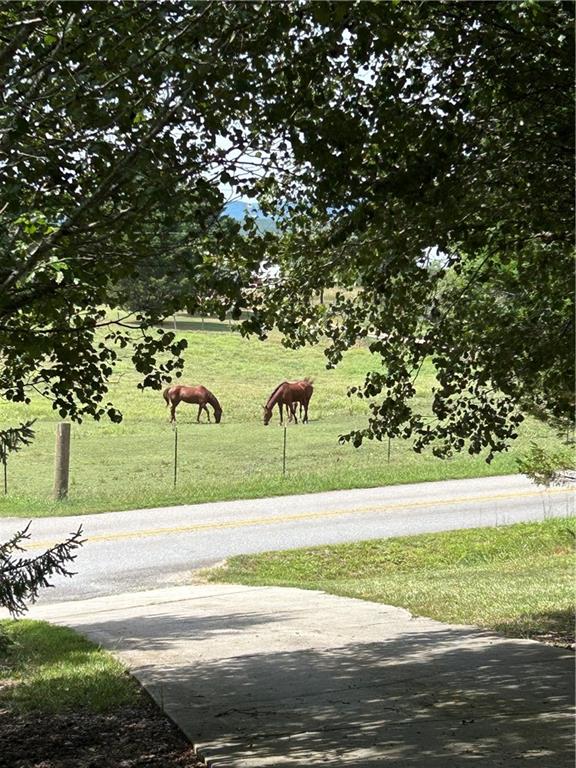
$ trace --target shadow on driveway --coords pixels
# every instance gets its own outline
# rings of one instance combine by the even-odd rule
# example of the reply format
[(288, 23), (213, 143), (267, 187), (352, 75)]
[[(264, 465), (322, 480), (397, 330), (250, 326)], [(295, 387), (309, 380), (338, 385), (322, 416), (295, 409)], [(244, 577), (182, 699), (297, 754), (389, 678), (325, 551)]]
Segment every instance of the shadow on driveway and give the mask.
[(570, 709), (573, 699), (573, 666), (570, 652), (527, 641), (506, 639), (468, 627), (451, 626), (413, 617), (401, 609), (294, 589), (251, 588), (214, 600), (214, 586), (205, 601), (194, 599), (132, 608), (125, 617), (104, 613), (66, 622), (119, 654), (163, 708), (215, 766), (269, 766), (351, 765), (369, 768), (382, 765), (448, 768), (471, 765), (489, 768), (527, 764), (540, 768), (572, 768), (574, 763), (573, 724)]

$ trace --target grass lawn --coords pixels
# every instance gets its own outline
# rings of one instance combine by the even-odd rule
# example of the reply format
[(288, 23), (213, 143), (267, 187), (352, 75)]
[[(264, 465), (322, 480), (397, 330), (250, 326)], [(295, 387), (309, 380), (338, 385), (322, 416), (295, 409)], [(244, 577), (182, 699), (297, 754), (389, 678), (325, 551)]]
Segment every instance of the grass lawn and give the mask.
[(493, 528), (483, 528), (398, 538), (374, 540), (351, 544), (319, 547), (234, 557), (221, 567), (206, 572), (207, 580), (255, 585), (273, 585), (322, 590), (326, 592), (404, 607), (412, 613), (451, 623), (475, 625), (513, 637), (532, 638), (563, 644), (574, 641), (574, 616), (575, 592), (574, 579), (576, 524), (574, 517)]
[(26, 620), (1, 620), (0, 631), (9, 641), (0, 643), (0, 730), (2, 737), (1, 766), (68, 768), (94, 768), (98, 766), (145, 766), (149, 768), (192, 768), (200, 766), (192, 746), (114, 658), (71, 630), (42, 622)]
[[(32, 517), (73, 514), (325, 490), (510, 473), (516, 472), (516, 459), (534, 439), (552, 448), (559, 444), (552, 432), (532, 421), (526, 421), (512, 450), (487, 465), (482, 457), (462, 455), (446, 461), (435, 460), (430, 454), (415, 455), (406, 441), (392, 441), (388, 461), (388, 445), (369, 441), (359, 449), (337, 443), (339, 435), (366, 424), (367, 402), (346, 396), (348, 386), (362, 382), (367, 371), (379, 363), (363, 345), (349, 351), (338, 369), (327, 371), (321, 347), (293, 351), (283, 347), (277, 334), (265, 342), (241, 337), (224, 324), (221, 332), (194, 330), (181, 332), (189, 340), (183, 383), (204, 384), (217, 395), (224, 409), (222, 424), (195, 424), (197, 407), (181, 404), (177, 412), (179, 461), (177, 486), (173, 485), (174, 434), (161, 393), (135, 389), (139, 378), (125, 356), (111, 382), (109, 397), (125, 416), (121, 425), (90, 421), (72, 427), (71, 464), (69, 498), (64, 502), (51, 501), (56, 421), (50, 402), (36, 396), (30, 406), (0, 402), (0, 429), (26, 419), (37, 418), (34, 444), (8, 459), (8, 494), (0, 499), (0, 516)], [(310, 425), (290, 426), (287, 433), (287, 474), (282, 476), (282, 432), (275, 412), (271, 426), (263, 427), (261, 407), (279, 381), (306, 377), (314, 378), (315, 389), (310, 408)], [(428, 407), (434, 379), (432, 367), (425, 365), (418, 380), (417, 404)]]
[(141, 690), (119, 662), (110, 655), (70, 629), (54, 626), (44, 622), (25, 620), (1, 620), (0, 633), (5, 633), (9, 641), (7, 648), (0, 647), (0, 705), (9, 705), (12, 710), (20, 711), (41, 710), (45, 712), (58, 712), (82, 709), (92, 712), (105, 712), (139, 701)]

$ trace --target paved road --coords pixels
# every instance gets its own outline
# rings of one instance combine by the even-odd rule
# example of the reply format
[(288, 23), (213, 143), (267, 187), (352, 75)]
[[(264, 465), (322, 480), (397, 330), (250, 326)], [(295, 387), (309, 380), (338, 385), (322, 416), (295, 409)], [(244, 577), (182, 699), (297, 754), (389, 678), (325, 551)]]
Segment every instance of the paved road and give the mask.
[[(82, 524), (87, 540), (76, 561), (74, 578), (54, 580), (55, 588), (41, 594), (40, 603), (80, 599), (181, 584), (189, 578), (190, 571), (216, 562), (234, 554), (343, 542), (453, 529), (508, 524), (525, 520), (538, 520), (550, 516), (574, 515), (574, 498), (572, 489), (559, 488), (542, 491), (520, 475), (351, 490), (253, 500), (246, 500), (61, 518), (40, 518), (33, 521), (33, 537), (28, 548), (32, 554), (58, 540)], [(0, 520), (0, 541), (12, 534), (25, 521), (7, 518)]]

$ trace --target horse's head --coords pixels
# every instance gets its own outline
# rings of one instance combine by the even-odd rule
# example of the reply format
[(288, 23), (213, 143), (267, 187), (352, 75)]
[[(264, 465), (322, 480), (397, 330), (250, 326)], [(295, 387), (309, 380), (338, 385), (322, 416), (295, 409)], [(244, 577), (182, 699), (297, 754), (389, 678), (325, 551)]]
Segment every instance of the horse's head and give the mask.
[(214, 415), (215, 421), (216, 423), (220, 423), (222, 416), (222, 414), (223, 412), (221, 408), (216, 410), (214, 410)]
[(267, 407), (268, 406), (263, 406), (263, 422), (265, 426), (268, 425), (272, 416), (272, 409)]

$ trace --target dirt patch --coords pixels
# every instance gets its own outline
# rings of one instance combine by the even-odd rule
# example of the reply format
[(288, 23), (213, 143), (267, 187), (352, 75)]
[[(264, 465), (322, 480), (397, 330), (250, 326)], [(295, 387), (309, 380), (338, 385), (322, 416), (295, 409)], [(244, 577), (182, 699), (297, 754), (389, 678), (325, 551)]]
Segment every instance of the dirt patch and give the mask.
[(144, 698), (139, 705), (120, 708), (112, 713), (103, 714), (83, 713), (50, 714), (44, 713), (17, 714), (7, 709), (0, 709), (0, 768), (194, 768), (205, 765), (194, 754), (193, 748), (174, 724), (160, 712), (150, 700)]

